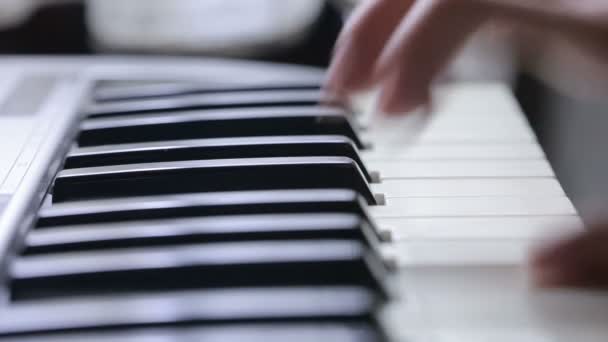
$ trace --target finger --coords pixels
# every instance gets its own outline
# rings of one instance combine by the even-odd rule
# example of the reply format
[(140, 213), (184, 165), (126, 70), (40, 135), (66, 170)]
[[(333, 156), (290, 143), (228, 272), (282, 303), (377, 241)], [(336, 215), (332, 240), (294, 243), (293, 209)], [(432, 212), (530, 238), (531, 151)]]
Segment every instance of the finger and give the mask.
[(533, 257), (532, 264), (533, 277), (537, 285), (544, 287), (567, 286), (577, 287), (608, 288), (608, 251), (606, 247), (608, 242), (608, 232), (604, 229), (590, 231), (568, 240), (563, 241), (543, 249)]
[[(488, 10), (484, 7), (469, 1), (438, 1), (432, 0), (416, 2), (388, 42), (379, 59), (373, 74), (373, 80), (383, 84), (381, 98), (384, 105), (381, 109), (391, 112), (400, 111), (407, 111), (427, 100), (429, 86), (435, 77), (464, 43), (470, 34), (478, 28), (489, 16)], [(385, 82), (386, 78), (392, 78), (395, 73), (400, 73), (399, 83)]]
[(337, 41), (332, 62), (329, 69), (326, 87), (331, 92), (338, 94), (343, 94), (362, 89), (370, 85), (371, 73), (376, 60), (383, 47), (398, 24), (409, 8), (413, 0), (371, 0), (360, 6), (350, 18)]
[(421, 106), (430, 102), (430, 96), (427, 88), (419, 87), (409, 87), (413, 85), (409, 80), (415, 71), (411, 72), (406, 72), (398, 66), (395, 66), (395, 71), (388, 76), (380, 83), (382, 90), (379, 97), (378, 105), (384, 114), (394, 115)]
[[(416, 103), (415, 99), (425, 98), (418, 93), (428, 90), (431, 83), (473, 32), (489, 19), (499, 18), (520, 24), (533, 25), (579, 33), (593, 30), (597, 31), (598, 27), (606, 27), (608, 20), (597, 20), (598, 15), (589, 9), (596, 9), (608, 14), (608, 2), (596, 0), (583, 0), (574, 2), (570, 0), (428, 0), (415, 3), (388, 42), (377, 63), (372, 81), (380, 83), (396, 71), (406, 75), (401, 76), (402, 83), (397, 85), (393, 82), (388, 82), (384, 88), (386, 100), (382, 101), (394, 111), (396, 103)], [(396, 94), (407, 98), (398, 99), (389, 94)], [(403, 93), (391, 87), (400, 87)], [(412, 108), (400, 108), (404, 111)]]
[(604, 239), (608, 238), (608, 225), (604, 224), (599, 224), (586, 227), (584, 232), (569, 239), (564, 239), (548, 245), (538, 251), (534, 256), (534, 264), (540, 266), (551, 264), (573, 259), (579, 255), (578, 250), (587, 248), (586, 247), (591, 243), (595, 241), (604, 241)]
[(523, 22), (532, 23), (541, 27), (567, 31), (572, 32), (591, 33), (608, 29), (608, 23), (606, 19), (608, 15), (608, 3), (604, 0), (579, 0), (575, 1), (567, 0), (469, 0), (485, 6), (493, 7), (497, 15)]

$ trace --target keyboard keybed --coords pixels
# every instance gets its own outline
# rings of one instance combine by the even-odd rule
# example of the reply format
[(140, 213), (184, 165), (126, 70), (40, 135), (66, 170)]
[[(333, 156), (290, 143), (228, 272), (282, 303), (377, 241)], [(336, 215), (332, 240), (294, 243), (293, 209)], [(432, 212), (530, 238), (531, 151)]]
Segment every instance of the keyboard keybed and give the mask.
[[(410, 267), (483, 264), (519, 264), (522, 250), (557, 226), (582, 227), (576, 211), (560, 186), (525, 120), (514, 111), (487, 113), (449, 92), (443, 98), (450, 113), (439, 108), (420, 137), (409, 137), (397, 129), (405, 120), (397, 120), (387, 135), (379, 126), (365, 124), (358, 113), (336, 102), (318, 106), (322, 96), (317, 84), (291, 84), (207, 87), (197, 85), (98, 87), (84, 113), (79, 135), (53, 185), (50, 204), (40, 210), (37, 225), (26, 235), (22, 253), (11, 263), (11, 318), (0, 323), (0, 336), (47, 341), (74, 339), (143, 341), (152, 336), (200, 339), (270, 341), (277, 339), (351, 341), (383, 341), (389, 338), (381, 311), (404, 295), (394, 284), (401, 271)], [(496, 259), (483, 260), (497, 244)]]

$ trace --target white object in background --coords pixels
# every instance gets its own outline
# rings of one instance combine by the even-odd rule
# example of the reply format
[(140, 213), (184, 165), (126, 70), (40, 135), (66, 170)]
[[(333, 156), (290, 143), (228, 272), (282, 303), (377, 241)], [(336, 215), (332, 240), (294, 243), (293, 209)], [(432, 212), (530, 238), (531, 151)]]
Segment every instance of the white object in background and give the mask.
[(10, 28), (19, 25), (29, 18), (34, 9), (37, 7), (38, 1), (34, 0), (0, 0), (0, 29)]
[(89, 27), (95, 41), (101, 49), (177, 53), (207, 53), (238, 56), (253, 56), (265, 53), (269, 48), (275, 49), (295, 44), (303, 38), (322, 11), (324, 0), (203, 0), (183, 0), (177, 1), (155, 0), (88, 0), (87, 7)]

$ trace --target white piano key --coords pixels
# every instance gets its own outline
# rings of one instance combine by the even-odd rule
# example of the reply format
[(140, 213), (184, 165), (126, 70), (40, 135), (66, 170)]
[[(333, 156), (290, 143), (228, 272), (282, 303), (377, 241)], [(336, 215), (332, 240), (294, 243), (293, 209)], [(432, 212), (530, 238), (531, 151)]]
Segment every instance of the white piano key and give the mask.
[(369, 207), (369, 210), (373, 217), (378, 219), (385, 218), (430, 217), (452, 217), (475, 216), (526, 216), (535, 215), (539, 216), (562, 215), (577, 215), (576, 210), (568, 198), (564, 197), (455, 197), (433, 198), (388, 198), (385, 205)]
[(389, 231), (393, 242), (421, 239), (527, 239), (554, 238), (579, 232), (584, 231), (584, 224), (577, 215), (570, 216), (538, 216), (516, 217), (443, 217), (421, 218), (381, 218), (376, 220), (381, 231)]
[[(374, 186), (374, 192), (385, 192), (388, 206), (370, 208), (381, 230), (389, 230), (395, 242), (384, 245), (383, 253), (402, 267), (395, 277), (403, 302), (394, 304), (395, 312), (387, 321), (397, 341), (433, 342), (514, 341), (537, 342), (604, 341), (605, 337), (606, 296), (601, 295), (591, 299), (569, 293), (564, 297), (550, 298), (542, 291), (530, 291), (525, 266), (530, 250), (549, 238), (583, 229), (575, 210), (557, 183), (532, 130), (508, 87), (501, 85), (474, 84), (440, 87), (424, 130), (403, 118), (383, 118), (381, 125), (370, 123), (366, 135), (375, 148), (361, 153), (371, 170), (379, 170), (384, 181)], [(507, 184), (478, 183), (466, 189), (462, 183), (443, 183), (445, 187), (414, 181), (434, 180), (464, 180), (480, 174), (492, 180), (519, 178), (526, 181), (533, 177), (542, 182), (525, 189), (523, 183), (513, 189), (501, 188)], [(486, 199), (469, 198), (451, 202), (454, 192), (472, 196), (485, 192)], [(494, 191), (513, 191), (513, 198), (489, 197)], [(453, 161), (457, 163), (402, 163), (396, 161), (440, 161)], [(475, 163), (483, 160), (502, 160), (501, 164)], [(538, 164), (521, 163), (524, 160), (540, 160)], [(398, 198), (425, 195), (436, 198)], [(399, 184), (398, 180), (413, 181)]]
[(488, 132), (505, 132), (520, 133), (530, 135), (534, 134), (528, 123), (523, 121), (518, 118), (510, 117), (498, 117), (494, 118), (484, 117), (468, 117), (464, 116), (454, 117), (431, 116), (428, 121), (425, 133), (436, 135), (449, 135), (455, 132), (464, 132), (482, 129)]
[(469, 126), (454, 127), (453, 129), (447, 129), (447, 124), (445, 129), (434, 129), (433, 124), (421, 131), (418, 127), (407, 127), (400, 128), (397, 121), (392, 129), (378, 128), (372, 128), (362, 134), (362, 138), (366, 141), (372, 142), (374, 146), (397, 146), (412, 143), (504, 143), (533, 143), (537, 141), (535, 135), (523, 126), (511, 126), (503, 127), (497, 126), (492, 129), (489, 127), (483, 127), (484, 123), (476, 123)]
[(482, 118), (495, 119), (507, 117), (520, 120), (522, 122), (527, 122), (520, 107), (510, 91), (509, 87), (503, 84), (486, 84), (466, 83), (452, 86), (438, 87), (435, 92), (435, 96), (436, 103), (434, 107), (434, 113), (438, 116), (446, 117), (465, 118)]
[(535, 247), (541, 244), (541, 241), (522, 239), (513, 240), (493, 239), (484, 240), (476, 239), (472, 240), (429, 240), (405, 241), (383, 245), (381, 251), (383, 257), (399, 268), (408, 267), (460, 267), (473, 265), (478, 266), (501, 266), (524, 265), (527, 261), (530, 251)]
[(514, 178), (494, 179), (482, 178), (476, 179), (462, 178), (460, 179), (387, 179), (382, 181), (382, 183), (372, 184), (372, 190), (376, 193), (381, 193), (387, 198), (410, 197), (452, 197), (485, 196), (564, 196), (565, 194), (561, 186), (557, 180), (553, 178)]
[(512, 99), (495, 99), (493, 104), (491, 100), (487, 101), (480, 101), (479, 98), (470, 98), (464, 99), (464, 97), (455, 100), (454, 93), (451, 93), (452, 99), (447, 99), (437, 95), (432, 114), (436, 117), (445, 120), (486, 120), (507, 121), (527, 125), (529, 125), (528, 121), (523, 113), (520, 109), (518, 103), (512, 106), (505, 102)]
[[(605, 318), (608, 314), (608, 297), (603, 293), (596, 291), (564, 289), (531, 289), (526, 268), (522, 266), (478, 266), (472, 265), (459, 267), (415, 267), (402, 269), (395, 282), (397, 287), (405, 289), (407, 295), (403, 302), (392, 305), (383, 313), (383, 317), (400, 341), (419, 341), (402, 339), (412, 335), (407, 332), (416, 331), (415, 337), (431, 337), (426, 341), (439, 342), (568, 342), (577, 341), (586, 342), (605, 341), (606, 331)], [(403, 317), (413, 319), (404, 321)]]
[(534, 141), (534, 133), (528, 128), (522, 125), (509, 125), (491, 124), (487, 122), (473, 122), (469, 124), (461, 123), (460, 125), (440, 124), (430, 124), (427, 130), (420, 133), (419, 142), (463, 141), (466, 142), (468, 141), (481, 143), (485, 142), (520, 141)]
[[(433, 336), (433, 342), (511, 342), (515, 341), (520, 342), (570, 342), (574, 341), (587, 342), (605, 342), (606, 336), (596, 330), (588, 333), (584, 323), (581, 321), (579, 326), (573, 329), (571, 325), (567, 330), (562, 327), (555, 329), (540, 329), (534, 328), (530, 329), (522, 328), (521, 326), (510, 331), (504, 328), (479, 328), (457, 329), (451, 327), (447, 329), (437, 331)], [(476, 320), (481, 323), (481, 313), (478, 315), (465, 315), (460, 317), (460, 322)], [(603, 330), (603, 327), (597, 325), (596, 329)], [(495, 319), (497, 315), (492, 315), (490, 319)], [(540, 321), (536, 324), (542, 325), (543, 321)]]
[[(432, 112), (409, 115), (409, 118), (399, 117), (387, 117), (373, 116), (374, 119), (365, 125), (369, 128), (366, 139), (378, 146), (388, 146), (410, 142), (422, 143), (439, 142), (470, 142), (474, 143), (493, 142), (536, 142), (536, 138), (521, 110), (508, 89), (504, 85), (472, 84), (460, 84), (456, 86), (448, 86), (440, 87), (437, 92)], [(423, 118), (427, 118), (426, 126), (422, 130), (419, 122)]]
[(382, 146), (370, 151), (365, 150), (361, 151), (362, 158), (366, 161), (415, 160), (453, 160), (462, 159), (466, 160), (485, 159), (495, 160), (514, 159), (545, 159), (545, 155), (542, 149), (538, 144), (532, 143), (508, 144), (498, 144), (414, 144), (410, 146)]
[(512, 161), (375, 161), (367, 163), (369, 171), (379, 171), (381, 179), (431, 178), (472, 178), (495, 177), (503, 178), (508, 177), (553, 177), (554, 173), (549, 163), (545, 160), (514, 160)]

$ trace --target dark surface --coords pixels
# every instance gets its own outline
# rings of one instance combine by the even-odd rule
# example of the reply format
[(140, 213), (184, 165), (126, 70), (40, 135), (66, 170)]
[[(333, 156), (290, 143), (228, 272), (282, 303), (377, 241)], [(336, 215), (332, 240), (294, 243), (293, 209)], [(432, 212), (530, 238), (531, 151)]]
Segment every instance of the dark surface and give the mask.
[[(567, 142), (566, 135), (572, 134), (564, 131), (556, 130), (556, 126), (566, 118), (561, 117), (560, 110), (555, 110), (555, 105), (561, 103), (573, 104), (572, 100), (552, 90), (535, 78), (522, 72), (518, 78), (515, 88), (516, 96), (551, 164), (563, 188), (579, 209), (584, 196), (580, 193), (581, 185), (577, 176), (581, 173), (578, 165), (564, 162), (571, 159), (575, 154), (565, 152), (575, 145)], [(553, 139), (557, 135), (564, 135), (562, 139)], [(581, 110), (581, 106), (574, 106)]]
[(83, 4), (67, 4), (63, 5), (47, 7), (38, 11), (21, 27), (0, 31), (0, 53), (15, 54), (83, 54), (91, 52), (88, 42), (88, 35), (85, 23), (84, 8)]
[(199, 110), (127, 115), (114, 117), (89, 119), (82, 122), (80, 135), (78, 139), (79, 146), (91, 146), (109, 144), (119, 144), (188, 139), (199, 139), (262, 136), (339, 135), (349, 138), (360, 148), (364, 146), (349, 118), (345, 110), (334, 107), (308, 106), (291, 106), (289, 107), (260, 107), (245, 109), (233, 109)]
[(295, 342), (325, 341), (340, 342), (380, 342), (385, 340), (373, 327), (366, 323), (338, 322), (308, 323), (261, 323), (236, 324), (211, 327), (191, 327), (136, 328), (111, 331), (80, 332), (76, 331), (33, 336), (11, 337), (11, 342), (114, 342), (119, 341), (128, 342), (163, 341), (198, 341), (249, 342), (282, 342), (286, 341)]
[(209, 159), (253, 158), (266, 157), (327, 156), (338, 156), (347, 157), (356, 161), (368, 180), (372, 181), (371, 177), (359, 155), (356, 145), (346, 136), (287, 136), (208, 139), (115, 145), (104, 145), (92, 147), (75, 149), (69, 154), (65, 163), (65, 169), (151, 162), (158, 161), (169, 161)]
[(287, 240), (204, 243), (192, 243), (188, 245), (149, 247), (43, 254), (19, 257), (11, 266), (11, 295), (14, 300), (18, 300), (96, 295), (117, 295), (121, 293), (141, 293), (170, 290), (238, 288), (242, 287), (291, 286), (361, 286), (377, 291), (386, 298), (383, 282), (386, 272), (378, 256), (372, 253), (361, 243), (350, 240)]
[(175, 218), (188, 218), (231, 215), (268, 214), (323, 213), (339, 212), (357, 214), (371, 222), (368, 217), (362, 200), (355, 191), (343, 189), (323, 189), (319, 190), (294, 190), (262, 191), (196, 194), (163, 196), (152, 196), (141, 198), (134, 198), (114, 199), (98, 201), (70, 202), (62, 204), (57, 204), (41, 210), (37, 226), (40, 230), (49, 227), (100, 223), (105, 224), (112, 222)]
[(120, 116), (127, 114), (135, 114), (184, 110), (199, 109), (242, 108), (269, 107), (294, 106), (316, 106), (319, 102), (323, 101), (324, 95), (321, 90), (277, 90), (273, 91), (237, 91), (224, 93), (202, 94), (178, 95), (160, 98), (136, 100), (108, 102), (90, 104), (84, 110), (89, 118)]
[[(361, 287), (307, 287), (285, 288), (275, 287), (211, 291), (163, 292), (150, 295), (103, 297), (94, 297), (79, 301), (66, 301), (61, 303), (41, 301), (35, 302), (22, 302), (11, 307), (11, 311), (5, 315), (0, 323), (0, 337), (46, 332), (75, 332), (90, 331), (99, 332), (109, 328), (145, 328), (164, 327), (175, 328), (187, 326), (219, 327), (228, 324), (246, 324), (267, 322), (320, 323), (359, 323), (376, 325), (372, 317), (377, 296)], [(145, 310), (132, 310), (135, 308), (145, 308)]]
[(356, 163), (352, 159), (341, 157), (292, 157), (288, 158), (261, 158), (189, 161), (125, 165), (104, 167), (61, 170), (56, 179), (53, 190), (53, 199), (54, 203), (75, 200), (185, 193), (252, 190), (303, 189), (346, 188), (355, 190), (371, 204), (376, 204), (375, 197), (365, 177)]
[(196, 243), (205, 244), (223, 242), (310, 240), (336, 239), (341, 240), (356, 240), (368, 246), (376, 247), (378, 242), (375, 233), (365, 219), (355, 214), (347, 214), (338, 207), (334, 213), (310, 210), (308, 214), (241, 215), (194, 218), (189, 217), (181, 218), (178, 214), (168, 219), (111, 223), (99, 223), (76, 226), (58, 226), (35, 230), (29, 233), (23, 255), (54, 253), (160, 246), (176, 246)]

